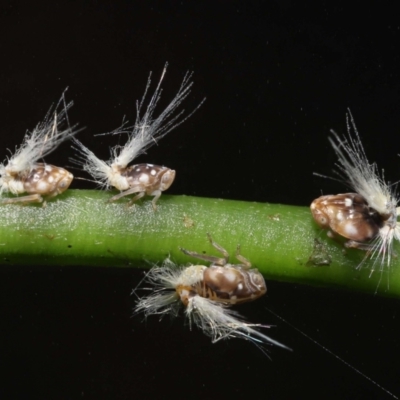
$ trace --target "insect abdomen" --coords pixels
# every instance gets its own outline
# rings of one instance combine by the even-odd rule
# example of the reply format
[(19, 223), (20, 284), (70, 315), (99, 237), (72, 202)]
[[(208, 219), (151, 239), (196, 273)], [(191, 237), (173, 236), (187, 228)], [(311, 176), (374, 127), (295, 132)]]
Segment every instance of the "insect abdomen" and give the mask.
[(204, 271), (204, 278), (202, 284), (203, 291), (200, 295), (215, 301), (220, 301), (226, 303), (235, 304), (255, 300), (266, 293), (266, 287), (265, 280), (257, 269), (245, 270), (227, 265), (228, 266), (211, 266)]
[(130, 187), (141, 186), (143, 191), (150, 192), (154, 191), (156, 189), (162, 190), (166, 190), (172, 183), (175, 177), (175, 171), (169, 169), (169, 168), (162, 166), (150, 164), (138, 164), (127, 168), (127, 169), (120, 174), (126, 178)]
[(22, 179), (25, 191), (30, 194), (38, 194), (48, 196), (52, 196), (64, 192), (69, 186), (73, 179), (73, 175), (63, 168), (48, 164), (36, 163), (32, 168), (27, 175), (27, 176)]
[(360, 242), (366, 242), (376, 237), (383, 223), (383, 219), (378, 212), (369, 206), (364, 197), (356, 193), (347, 193), (343, 194), (322, 196), (314, 200), (311, 205), (311, 211), (315, 220), (321, 227), (326, 229), (330, 228), (334, 232), (348, 239)]

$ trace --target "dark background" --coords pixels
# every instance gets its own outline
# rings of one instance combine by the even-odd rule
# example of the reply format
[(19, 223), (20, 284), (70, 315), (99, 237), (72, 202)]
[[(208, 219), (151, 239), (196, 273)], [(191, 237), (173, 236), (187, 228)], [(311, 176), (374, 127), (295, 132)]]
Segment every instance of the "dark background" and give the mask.
[[(327, 139), (330, 128), (344, 132), (346, 107), (351, 108), (369, 158), (385, 169), (385, 177), (393, 182), (399, 179), (400, 25), (396, 9), (375, 1), (374, 6), (350, 7), (344, 1), (297, 2), (288, 0), (257, 2), (213, 1), (193, 2), (179, 1), (49, 2), (12, 2), (1, 8), (0, 31), (0, 70), (1, 148), (3, 157), (20, 142), (26, 129), (33, 128), (68, 85), (67, 97), (75, 102), (69, 118), (87, 128), (78, 136), (103, 159), (108, 159), (108, 147), (115, 144), (115, 137), (91, 137), (118, 127), (124, 115), (133, 121), (136, 99), (141, 99), (149, 71), (158, 79), (166, 60), (170, 64), (163, 86), (166, 100), (175, 93), (187, 69), (195, 71), (193, 91), (186, 103), (189, 110), (206, 95), (207, 101), (195, 115), (138, 160), (166, 165), (177, 170), (177, 179), (168, 193), (293, 204), (307, 206), (319, 194), (345, 191), (342, 184), (312, 176), (314, 171), (330, 175), (335, 158)], [(373, 296), (268, 281), (269, 291), (267, 297), (239, 309), (250, 321), (275, 324), (270, 334), (294, 349), (293, 353), (271, 347), (269, 359), (249, 342), (234, 340), (213, 345), (200, 331), (190, 331), (181, 318), (175, 320), (151, 318), (144, 324), (140, 317), (130, 318), (135, 298), (129, 295), (142, 277), (142, 271), (127, 269), (2, 267), (0, 274), (0, 398), (93, 399), (168, 398), (218, 399), (222, 398), (295, 398), (312, 396), (320, 398), (390, 398), (384, 392), (267, 311), (268, 307), (391, 392), (400, 395), (399, 301)], [(61, 166), (69, 165), (70, 145), (66, 143), (45, 160)], [(74, 182), (72, 187), (90, 187), (88, 182)]]

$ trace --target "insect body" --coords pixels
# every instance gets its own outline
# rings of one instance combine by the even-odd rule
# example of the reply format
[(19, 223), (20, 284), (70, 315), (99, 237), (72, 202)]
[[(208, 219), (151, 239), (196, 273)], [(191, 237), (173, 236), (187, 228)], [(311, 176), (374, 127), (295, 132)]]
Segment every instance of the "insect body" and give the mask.
[(377, 211), (369, 207), (365, 199), (357, 193), (347, 193), (343, 194), (322, 196), (312, 202), (311, 207), (311, 211), (314, 218), (318, 225), (325, 229), (330, 229), (327, 234), (332, 238), (336, 233), (352, 242), (364, 243), (373, 239), (379, 234), (379, 231), (383, 224), (383, 220)]
[(118, 195), (111, 197), (109, 201), (115, 201), (125, 196), (137, 193), (130, 203), (135, 201), (146, 195), (154, 196), (152, 202), (153, 208), (156, 209), (156, 203), (164, 190), (168, 189), (175, 179), (175, 171), (166, 167), (148, 164), (127, 165), (169, 132), (182, 123), (194, 113), (204, 100), (188, 115), (179, 120), (183, 114), (184, 109), (174, 116), (176, 110), (189, 94), (193, 83), (191, 79), (192, 74), (186, 73), (178, 92), (168, 106), (156, 117), (152, 117), (162, 92), (161, 86), (166, 70), (167, 64), (163, 71), (158, 85), (147, 106), (146, 111), (142, 114), (142, 109), (151, 81), (149, 77), (143, 98), (136, 106), (137, 110), (136, 121), (133, 127), (122, 126), (111, 134), (128, 134), (128, 140), (124, 146), (117, 145), (111, 150), (112, 158), (106, 162), (101, 160), (91, 151), (81, 143), (75, 140), (76, 148), (79, 152), (78, 160), (73, 160), (90, 174), (98, 184), (106, 188), (111, 186), (121, 191)]
[[(25, 196), (3, 199), (0, 203), (18, 203), (42, 202), (44, 197), (49, 198), (53, 197), (65, 191), (69, 186), (73, 179), (73, 175), (68, 171), (60, 167), (48, 164), (36, 162), (41, 158), (52, 152), (61, 142), (73, 136), (77, 132), (68, 127), (60, 129), (67, 120), (67, 110), (73, 105), (71, 101), (67, 106), (63, 96), (55, 108), (54, 112), (49, 111), (44, 121), (38, 125), (32, 132), (28, 132), (25, 136), (22, 144), (13, 155), (0, 165), (0, 193), (7, 192), (17, 195), (29, 193)], [(59, 113), (57, 110), (62, 103), (63, 107)]]
[(227, 251), (210, 239), (211, 244), (223, 254), (222, 258), (204, 255), (181, 249), (186, 255), (212, 262), (209, 267), (202, 265), (193, 265), (183, 268), (176, 267), (168, 258), (161, 267), (152, 267), (145, 279), (153, 285), (154, 289), (152, 294), (139, 300), (135, 308), (135, 313), (142, 312), (147, 316), (154, 314), (168, 314), (177, 315), (181, 303), (185, 308), (185, 314), (188, 318), (190, 326), (194, 323), (212, 338), (213, 344), (221, 339), (236, 338), (241, 338), (249, 340), (256, 344), (273, 344), (286, 348), (285, 346), (255, 329), (264, 325), (245, 323), (237, 313), (229, 309), (232, 305), (255, 300), (266, 293), (266, 285), (264, 279), (258, 270), (251, 267), (250, 262), (240, 255), (238, 247), (237, 257), (243, 264), (229, 264)]
[(14, 194), (27, 193), (31, 195), (5, 199), (1, 203), (11, 203), (22, 202), (26, 203), (31, 202), (43, 202), (43, 196), (50, 198), (62, 193), (69, 187), (73, 179), (73, 175), (68, 171), (60, 167), (58, 167), (48, 164), (36, 163), (32, 165), (30, 170), (17, 174), (14, 176), (10, 174), (8, 177), (4, 178), (2, 184), (4, 189)]
[[(204, 267), (202, 279), (195, 284), (194, 288), (197, 289), (193, 293), (202, 297), (227, 305), (231, 305), (255, 300), (265, 294), (267, 290), (264, 278), (257, 269), (252, 269), (249, 261), (239, 254), (239, 249), (238, 247), (236, 257), (244, 264), (228, 264), (229, 254), (209, 237), (211, 244), (219, 251), (223, 254), (223, 258), (202, 255), (185, 249), (181, 249), (184, 253), (190, 256), (213, 263), (208, 267)], [(183, 304), (187, 303), (187, 299), (183, 300), (181, 293), (180, 296)], [(180, 293), (178, 287), (176, 292)]]
[(400, 228), (397, 218), (399, 212), (397, 195), (384, 180), (375, 163), (369, 164), (352, 116), (349, 110), (347, 118), (348, 137), (342, 138), (334, 132), (330, 141), (338, 157), (339, 173), (356, 193), (351, 193), (323, 196), (313, 201), (311, 205), (311, 212), (316, 222), (323, 228), (330, 230), (328, 235), (332, 237), (338, 235), (348, 239), (344, 246), (366, 250), (373, 257), (381, 257), (381, 270), (385, 263), (390, 266), (393, 249), (393, 239), (400, 240)]
[(126, 168), (120, 172), (121, 177), (119, 186), (118, 188), (123, 191), (119, 194), (112, 197), (109, 201), (115, 201), (130, 194), (139, 193), (131, 199), (130, 204), (146, 195), (154, 196), (152, 202), (154, 209), (156, 202), (161, 195), (161, 193), (169, 188), (175, 179), (175, 171), (163, 166), (161, 166), (150, 164), (138, 164)]

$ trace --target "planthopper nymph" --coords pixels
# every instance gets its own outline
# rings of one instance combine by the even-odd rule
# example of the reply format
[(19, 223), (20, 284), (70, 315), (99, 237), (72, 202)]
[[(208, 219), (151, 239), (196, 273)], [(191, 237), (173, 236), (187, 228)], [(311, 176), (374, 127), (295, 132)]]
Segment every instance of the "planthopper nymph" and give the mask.
[[(53, 151), (64, 141), (72, 137), (76, 132), (69, 126), (67, 112), (73, 104), (72, 101), (66, 105), (64, 93), (57, 105), (49, 110), (43, 122), (39, 123), (32, 132), (27, 132), (24, 137), (23, 142), (10, 157), (0, 164), (0, 195), (8, 192), (19, 197), (2, 198), (0, 204), (43, 202), (44, 198), (50, 198), (62, 193), (68, 188), (73, 179), (73, 175), (66, 169), (38, 161)], [(28, 194), (24, 196), (18, 196), (25, 193)]]
[(175, 317), (183, 306), (190, 327), (195, 325), (211, 338), (213, 343), (223, 339), (240, 338), (248, 340), (257, 345), (270, 344), (288, 348), (255, 328), (269, 328), (264, 325), (245, 322), (238, 313), (229, 308), (234, 305), (255, 300), (265, 294), (267, 289), (264, 278), (258, 270), (251, 267), (251, 263), (239, 254), (240, 248), (238, 247), (236, 255), (241, 264), (232, 264), (228, 262), (229, 256), (226, 250), (216, 243), (209, 237), (212, 246), (220, 252), (223, 257), (210, 256), (182, 249), (185, 254), (212, 263), (208, 267), (203, 265), (192, 265), (185, 267), (177, 267), (168, 258), (161, 267), (155, 266), (147, 274), (145, 280), (152, 285), (152, 294), (139, 299), (135, 308), (135, 313), (143, 312), (146, 317), (153, 314), (162, 315), (171, 314)]
[(144, 94), (140, 102), (136, 101), (136, 120), (134, 125), (128, 128), (125, 124), (110, 134), (128, 134), (128, 139), (124, 146), (117, 145), (111, 149), (111, 159), (107, 161), (100, 160), (95, 154), (81, 143), (75, 139), (75, 147), (78, 152), (78, 159), (74, 161), (93, 177), (95, 182), (105, 188), (114, 187), (121, 192), (108, 200), (112, 202), (129, 195), (137, 194), (129, 201), (129, 205), (146, 195), (153, 196), (152, 203), (153, 208), (156, 209), (156, 203), (162, 192), (168, 189), (175, 179), (175, 171), (164, 166), (149, 164), (138, 164), (129, 166), (130, 163), (160, 139), (187, 119), (200, 107), (204, 100), (188, 115), (184, 115), (185, 110), (177, 111), (181, 104), (190, 93), (193, 82), (191, 81), (192, 73), (186, 73), (177, 93), (169, 104), (157, 117), (153, 115), (162, 94), (161, 84), (166, 73), (167, 63), (154, 92), (146, 107), (145, 102), (151, 82), (151, 72), (148, 79)]
[(378, 168), (376, 163), (369, 164), (352, 116), (349, 109), (346, 117), (347, 123), (347, 136), (342, 137), (332, 131), (333, 136), (329, 140), (338, 158), (337, 168), (340, 175), (354, 192), (334, 195), (325, 195), (314, 200), (311, 204), (311, 211), (314, 219), (320, 227), (327, 229), (330, 237), (340, 236), (346, 238), (345, 247), (365, 250), (370, 257), (375, 258), (374, 264), (380, 258), (380, 270), (382, 270), (385, 264), (389, 267), (393, 253), (393, 243), (394, 239), (400, 240), (400, 227), (397, 221), (399, 209), (397, 206), (399, 199), (393, 187), (385, 182), (383, 174)]

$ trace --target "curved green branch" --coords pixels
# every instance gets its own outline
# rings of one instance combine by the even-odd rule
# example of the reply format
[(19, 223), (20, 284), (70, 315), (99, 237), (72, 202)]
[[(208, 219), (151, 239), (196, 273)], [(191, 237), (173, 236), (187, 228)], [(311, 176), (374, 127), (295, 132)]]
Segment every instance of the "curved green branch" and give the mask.
[(356, 268), (364, 258), (365, 253), (359, 250), (344, 250), (343, 245), (330, 239), (314, 224), (308, 207), (304, 207), (182, 196), (162, 195), (155, 213), (148, 199), (128, 208), (124, 200), (114, 203), (107, 203), (111, 193), (101, 191), (70, 190), (57, 198), (47, 203), (46, 207), (31, 205), (1, 205), (0, 242), (0, 256), (5, 264), (56, 265), (85, 265), (119, 267), (136, 266), (149, 267), (149, 262), (160, 262), (169, 256), (176, 264), (199, 263), (179, 251), (180, 247), (199, 252), (215, 253), (206, 236), (207, 232), (231, 254), (231, 262), (236, 264), (235, 257), (236, 246), (240, 244), (242, 254), (269, 279), (346, 288), (382, 294), (400, 297), (400, 260), (395, 257), (391, 269), (370, 274), (372, 262), (367, 259), (360, 271)]

